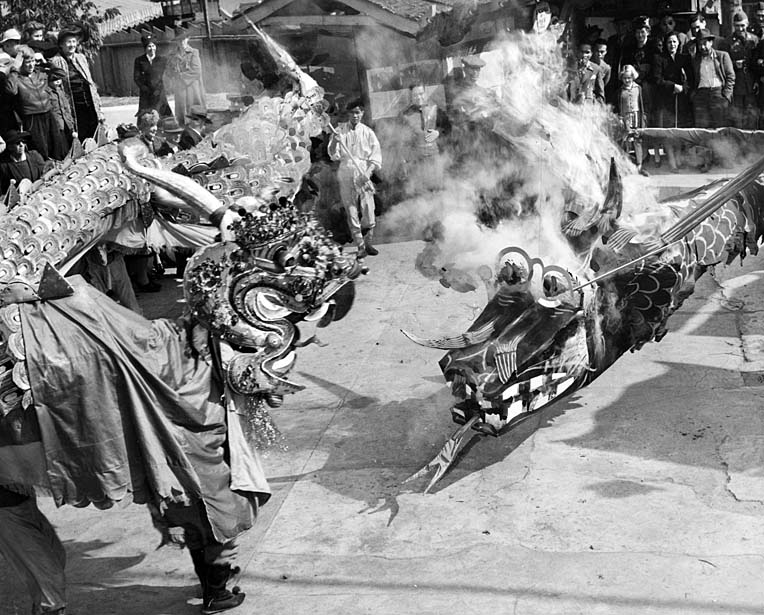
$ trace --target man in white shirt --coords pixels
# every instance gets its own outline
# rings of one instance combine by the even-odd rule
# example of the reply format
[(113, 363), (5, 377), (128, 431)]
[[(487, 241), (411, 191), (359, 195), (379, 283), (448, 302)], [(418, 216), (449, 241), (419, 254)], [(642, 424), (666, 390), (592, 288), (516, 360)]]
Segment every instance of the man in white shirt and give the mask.
[(333, 132), (328, 145), (328, 153), (331, 159), (340, 162), (338, 170), (338, 181), (341, 200), (346, 212), (347, 223), (357, 249), (357, 260), (364, 259), (366, 255), (375, 256), (379, 251), (372, 245), (373, 231), (375, 226), (374, 197), (375, 190), (370, 180), (371, 173), (381, 168), (381, 147), (373, 130), (361, 122), (364, 112), (363, 103), (359, 100), (350, 103), (347, 108), (350, 117), (348, 122), (340, 123)]

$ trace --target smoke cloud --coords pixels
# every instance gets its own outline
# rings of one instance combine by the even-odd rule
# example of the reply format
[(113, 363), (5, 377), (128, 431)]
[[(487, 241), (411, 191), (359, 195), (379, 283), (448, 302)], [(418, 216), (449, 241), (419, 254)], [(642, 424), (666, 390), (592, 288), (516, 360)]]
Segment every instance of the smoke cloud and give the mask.
[[(384, 225), (397, 233), (415, 232), (421, 236), (434, 235), (438, 250), (428, 248), (424, 263), (430, 271), (451, 268), (473, 271), (484, 265), (493, 266), (499, 250), (516, 245), (548, 264), (558, 264), (571, 271), (580, 270), (585, 258), (574, 253), (560, 229), (567, 211), (580, 215), (592, 214), (604, 202), (611, 157), (624, 180), (624, 213), (656, 210), (656, 201), (622, 149), (613, 140), (615, 117), (601, 105), (573, 105), (564, 100), (565, 64), (554, 36), (514, 33), (480, 56), (487, 64), (473, 94), (478, 110), (469, 118), (481, 126), (480, 130), (461, 130), (456, 126), (451, 136), (455, 148), (449, 148), (434, 170), (440, 182), (437, 189), (423, 189), (427, 182), (414, 171), (409, 174), (404, 192), (411, 195), (385, 214)], [(463, 158), (452, 164), (452, 151), (461, 152)]]

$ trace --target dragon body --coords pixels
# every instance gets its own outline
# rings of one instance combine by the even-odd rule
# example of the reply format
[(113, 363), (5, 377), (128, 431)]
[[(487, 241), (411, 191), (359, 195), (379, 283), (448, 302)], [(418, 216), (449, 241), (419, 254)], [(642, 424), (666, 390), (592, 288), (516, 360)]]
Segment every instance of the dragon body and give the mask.
[[(360, 273), (355, 262), (347, 260), (328, 234), (309, 216), (298, 212), (291, 202), (309, 165), (309, 137), (320, 130), (320, 115), (312, 109), (323, 93), (317, 91), (305, 96), (293, 92), (282, 98), (259, 98), (245, 114), (191, 151), (166, 159), (153, 160), (137, 142), (104, 145), (53, 170), (33, 185), (20, 186), (0, 220), (0, 485), (19, 490), (42, 486), (62, 502), (86, 504), (89, 491), (58, 489), (45, 478), (47, 400), (48, 382), (60, 377), (71, 390), (86, 390), (88, 374), (79, 372), (76, 365), (52, 366), (49, 379), (36, 360), (30, 365), (25, 341), (43, 339), (29, 328), (30, 322), (50, 308), (56, 313), (35, 322), (52, 323), (61, 313), (76, 314), (82, 307), (81, 283), (68, 283), (64, 276), (91, 247), (108, 240), (124, 225), (143, 224), (152, 218), (149, 203), (152, 191), (160, 187), (205, 216), (225, 210), (231, 221), (221, 242), (214, 226), (178, 224), (162, 219), (155, 220), (183, 245), (184, 237), (198, 250), (186, 269), (184, 287), (189, 312), (181, 326), (188, 330), (189, 352), (213, 362), (217, 356), (224, 377), (223, 400), (236, 401), (250, 428), (251, 441), (267, 445), (277, 438), (264, 407), (281, 405), (284, 395), (303, 388), (286, 378), (294, 364), (301, 323), (312, 322), (324, 326), (345, 314), (353, 301), (352, 279)], [(150, 341), (146, 354), (160, 350), (162, 327), (117, 311), (108, 325), (118, 331), (146, 331)], [(154, 484), (153, 502), (185, 500), (188, 483), (168, 488)], [(189, 375), (172, 372), (189, 368), (166, 357), (162, 380), (179, 388)], [(88, 498), (100, 506), (108, 506), (125, 496), (124, 489)], [(100, 325), (80, 322), (70, 327), (88, 337)], [(71, 480), (80, 487), (93, 478), (79, 475)], [(64, 302), (77, 291), (70, 310)], [(114, 387), (119, 400), (119, 381), (103, 386)], [(102, 295), (97, 303), (111, 301)]]

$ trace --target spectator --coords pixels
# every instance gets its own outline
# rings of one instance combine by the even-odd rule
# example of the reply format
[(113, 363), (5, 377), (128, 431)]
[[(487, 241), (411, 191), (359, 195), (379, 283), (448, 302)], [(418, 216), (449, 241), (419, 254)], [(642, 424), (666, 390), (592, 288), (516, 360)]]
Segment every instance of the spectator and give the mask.
[(651, 29), (649, 18), (642, 16), (634, 19), (634, 35), (625, 41), (620, 60), (620, 67), (630, 65), (637, 70), (638, 75), (635, 82), (640, 86), (646, 119), (648, 119), (652, 110), (651, 82), (652, 78), (652, 63), (657, 51), (656, 45), (650, 37)]
[(760, 40), (764, 37), (764, 2), (756, 2), (754, 17), (748, 29), (753, 34)]
[[(668, 32), (664, 38), (664, 51), (655, 58), (654, 65), (656, 112), (656, 126), (664, 128), (686, 128), (692, 125), (691, 109), (688, 94), (693, 88), (693, 72), (690, 56), (680, 53), (680, 44), (678, 34), (674, 32)], [(669, 166), (672, 171), (677, 169), (676, 151), (673, 144), (670, 140), (664, 144)]]
[(184, 31), (181, 35), (176, 51), (168, 61), (167, 71), (173, 82), (175, 101), (175, 116), (179, 124), (185, 124), (187, 113), (191, 107), (201, 108), (202, 113), (206, 113), (206, 105), (202, 80), (202, 69), (199, 51), (189, 45), (189, 34)]
[(592, 53), (591, 62), (599, 68), (604, 95), (607, 100), (607, 94), (611, 80), (612, 68), (605, 60), (608, 51), (606, 39), (599, 38), (595, 41), (592, 48)]
[(657, 38), (663, 41), (664, 48), (663, 51), (665, 51), (665, 44), (666, 36), (671, 33), (675, 33), (680, 46), (677, 53), (681, 54), (686, 53), (685, 47), (691, 39), (686, 33), (676, 31), (676, 23), (673, 16), (668, 14), (661, 17), (659, 23)]
[(75, 127), (80, 139), (93, 138), (100, 123), (104, 121), (101, 104), (96, 85), (91, 75), (87, 60), (83, 54), (77, 52), (80, 32), (71, 28), (63, 28), (58, 34), (58, 53), (49, 60), (50, 66), (62, 69), (66, 76), (63, 82), (70, 99), (71, 106), (74, 111)]
[(186, 116), (186, 124), (180, 137), (179, 142), (179, 149), (184, 150), (191, 149), (200, 143), (206, 134), (207, 128), (213, 123), (208, 117), (203, 107), (199, 106), (190, 107)]
[(439, 145), (443, 140), (439, 137), (447, 135), (450, 127), (446, 115), (436, 104), (428, 103), (425, 85), (417, 83), (409, 86), (410, 104), (400, 115), (402, 130), (400, 137), (403, 147), (401, 154), (396, 162), (400, 165), (401, 175), (408, 178), (407, 187), (410, 196), (425, 191), (442, 187), (442, 174), (443, 164), (438, 161)]
[(67, 77), (63, 70), (55, 67), (50, 67), (48, 74), (48, 91), (50, 98), (52, 114), (67, 152), (70, 150), (73, 140), (78, 136), (74, 125), (76, 125), (73, 112), (69, 98), (64, 88), (64, 79)]
[(139, 89), (139, 97), (138, 114), (144, 111), (153, 109), (157, 111), (160, 117), (166, 117), (172, 115), (172, 111), (169, 105), (165, 91), (164, 82), (164, 74), (167, 64), (167, 58), (157, 55), (157, 46), (152, 36), (147, 34), (141, 37), (145, 53), (134, 60), (134, 81)]
[(52, 47), (45, 39), (45, 35), (46, 31), (45, 27), (42, 23), (35, 21), (30, 21), (24, 25), (22, 33), (22, 43), (32, 48), (35, 52), (35, 58), (37, 62), (37, 70), (47, 69), (48, 61), (44, 54)]
[(756, 90), (758, 123), (759, 128), (764, 128), (764, 39), (761, 39), (751, 54), (751, 68), (756, 86)]
[(143, 110), (138, 116), (137, 125), (139, 133), (136, 138), (142, 141), (147, 147), (151, 154), (156, 155), (156, 152), (163, 144), (160, 138), (157, 136), (160, 117), (157, 111), (153, 109)]
[(51, 158), (62, 160), (68, 152), (65, 143), (60, 137), (59, 130), (52, 112), (47, 76), (43, 73), (35, 70), (36, 62), (34, 50), (24, 44), (17, 48), (23, 60), (18, 71), (12, 71), (8, 76), (5, 86), (5, 94), (15, 97), (17, 111), (21, 117), (24, 130), (30, 133), (29, 141), (32, 149), (37, 151), (46, 160)]
[[(702, 30), (696, 38), (698, 42), (698, 52), (692, 60), (695, 89), (691, 95), (695, 125), (699, 128), (718, 128), (724, 126), (726, 121), (726, 111), (732, 99), (735, 82), (735, 74), (731, 58), (725, 51), (714, 49), (714, 42), (715, 36), (707, 30)], [(712, 151), (708, 150), (700, 168), (701, 172), (708, 172), (713, 161)]]
[(17, 29), (11, 28), (4, 32), (0, 41), (0, 46), (5, 54), (10, 57), (11, 61), (10, 65), (3, 71), (7, 74), (13, 68), (18, 69), (21, 63), (21, 59), (17, 49), (21, 41), (21, 35)]
[(645, 176), (649, 175), (642, 167), (644, 157), (641, 139), (639, 131), (646, 126), (644, 107), (641, 88), (636, 81), (638, 73), (632, 65), (627, 65), (622, 68), (619, 76), (622, 84), (617, 96), (616, 110), (627, 133), (625, 140), (626, 152), (633, 151), (638, 172)]
[[(3, 41), (0, 45), (3, 50), (0, 55), (0, 134), (4, 134), (11, 130), (18, 130), (21, 128), (19, 119), (15, 111), (15, 97), (6, 93), (7, 77), (12, 68), (18, 68), (14, 57), (18, 55), (16, 49), (18, 45), (18, 40), (14, 37), (19, 36), (17, 31), (12, 29), (4, 32), (1, 39)], [(5, 49), (13, 52), (13, 58)]]
[(31, 134), (24, 131), (11, 130), (4, 137), (6, 145), (6, 150), (0, 157), (0, 192), (6, 193), (12, 181), (17, 184), (24, 179), (34, 182), (46, 172), (52, 163), (46, 163), (38, 152), (32, 150), (28, 150), (25, 142)]
[(748, 19), (744, 12), (736, 12), (732, 19), (734, 31), (728, 42), (727, 46), (734, 67), (735, 79), (732, 102), (729, 109), (729, 122), (731, 126), (744, 129), (755, 129), (757, 125), (756, 95), (758, 86), (754, 71), (754, 54), (759, 42), (755, 35), (747, 31), (748, 25)]
[(569, 70), (568, 83), (568, 99), (574, 103), (592, 103), (596, 101), (604, 101), (604, 90), (601, 69), (591, 61), (592, 55), (592, 46), (587, 43), (581, 43), (578, 47), (577, 59), (574, 66)]
[(44, 43), (45, 41), (45, 27), (42, 23), (35, 21), (30, 21), (23, 26), (23, 33), (22, 42), (30, 46), (29, 42)]
[(354, 242), (358, 249), (356, 258), (361, 261), (368, 255), (373, 256), (379, 253), (372, 243), (375, 222), (374, 201), (374, 189), (370, 179), (373, 172), (381, 168), (381, 150), (379, 142), (373, 130), (361, 122), (364, 112), (364, 104), (359, 100), (350, 103), (347, 108), (350, 115), (349, 122), (341, 123), (333, 133), (328, 146), (328, 151), (331, 159), (340, 163), (337, 172), (341, 201), (345, 209), (347, 223)]
[(157, 157), (172, 155), (180, 151), (179, 142), (180, 135), (185, 130), (178, 123), (174, 116), (171, 116), (160, 119), (158, 127), (163, 142), (161, 147), (156, 152)]
[[(690, 24), (690, 35), (692, 40), (688, 43), (686, 51), (693, 59), (699, 48), (698, 34), (702, 31), (709, 31), (705, 15), (701, 12), (697, 12), (691, 19)], [(713, 38), (713, 47), (717, 50), (724, 50), (726, 45), (726, 41), (718, 36), (711, 34)]]
[(726, 118), (726, 110), (732, 99), (735, 82), (735, 73), (730, 56), (725, 51), (714, 49), (715, 36), (707, 30), (703, 30), (697, 34), (698, 48), (698, 53), (692, 61), (694, 90), (691, 94), (695, 124), (699, 128), (716, 128), (724, 126)]
[(409, 86), (410, 104), (400, 116), (407, 134), (405, 138), (409, 141), (409, 159), (421, 160), (435, 156), (439, 153), (439, 138), (442, 132), (448, 131), (448, 122), (442, 110), (435, 104), (428, 104), (425, 86), (421, 82)]

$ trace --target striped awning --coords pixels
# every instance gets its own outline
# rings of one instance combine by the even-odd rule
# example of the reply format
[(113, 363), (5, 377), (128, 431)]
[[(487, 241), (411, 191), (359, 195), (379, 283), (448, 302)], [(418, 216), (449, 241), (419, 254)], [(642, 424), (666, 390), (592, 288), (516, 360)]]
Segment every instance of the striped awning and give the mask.
[(103, 22), (98, 26), (101, 36), (106, 37), (116, 32), (130, 28), (163, 15), (162, 3), (149, 0), (94, 0), (98, 10), (102, 12), (113, 7), (120, 11), (119, 15)]

